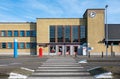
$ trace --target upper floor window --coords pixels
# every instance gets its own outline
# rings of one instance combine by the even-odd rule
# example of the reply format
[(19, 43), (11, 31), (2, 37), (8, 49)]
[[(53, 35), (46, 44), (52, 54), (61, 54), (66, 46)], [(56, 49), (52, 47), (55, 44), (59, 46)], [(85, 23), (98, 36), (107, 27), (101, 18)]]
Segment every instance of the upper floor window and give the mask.
[(73, 42), (78, 42), (79, 36), (79, 31), (77, 30), (79, 30), (78, 26), (73, 26), (72, 28), (72, 32)]
[(64, 29), (65, 33), (64, 31), (65, 35), (64, 33), (65, 38), (65, 42), (70, 42), (71, 40), (70, 32), (71, 32), (70, 26), (65, 26)]
[(50, 26), (50, 42), (55, 42), (55, 26)]
[(14, 31), (14, 36), (17, 37), (18, 37), (18, 31)]
[(26, 32), (26, 36), (29, 37), (31, 36), (31, 34), (29, 30), (27, 31)]
[(10, 37), (12, 36), (12, 31), (8, 31), (8, 32), (7, 36)]
[(24, 31), (20, 31), (20, 36), (23, 37), (25, 36)]
[(63, 42), (63, 38), (64, 34), (63, 33), (64, 31), (63, 26), (58, 26), (57, 29), (57, 38), (58, 42)]
[(1, 36), (6, 36), (6, 31), (1, 31)]
[(35, 37), (36, 35), (36, 31), (34, 30), (31, 31), (31, 36)]

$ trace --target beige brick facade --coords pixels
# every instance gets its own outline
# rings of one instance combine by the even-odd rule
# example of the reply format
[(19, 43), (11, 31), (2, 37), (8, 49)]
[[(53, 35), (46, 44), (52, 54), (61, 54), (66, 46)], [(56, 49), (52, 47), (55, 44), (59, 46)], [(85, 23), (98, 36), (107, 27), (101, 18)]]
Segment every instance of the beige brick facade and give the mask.
[[(87, 44), (89, 43), (88, 47), (93, 47), (93, 50), (91, 51), (91, 55), (101, 55), (101, 52), (104, 52), (104, 55), (106, 51), (106, 47), (104, 43), (105, 35), (105, 10), (103, 9), (87, 9), (83, 16), (83, 18), (37, 18), (37, 19), (36, 23), (26, 22), (22, 23), (22, 22), (3, 22), (0, 23), (0, 35), (2, 35), (2, 31), (5, 31), (6, 34), (9, 30), (13, 32), (12, 33), (13, 35), (15, 30), (19, 31), (18, 32), (18, 36), (16, 37), (15, 37), (12, 35), (11, 37), (5, 36), (0, 36), (0, 54), (13, 54), (13, 45), (12, 47), (11, 49), (8, 48), (2, 48), (2, 43), (6, 43), (6, 47), (7, 47), (8, 43), (11, 42), (13, 44), (14, 40), (14, 38), (17, 38), (18, 42), (19, 43), (23, 42), (25, 47), (25, 48), (21, 49), (19, 48), (18, 50), (19, 54), (25, 54), (29, 55), (34, 54), (34, 55), (39, 54), (39, 48), (43, 48), (43, 54), (45, 55), (49, 55), (49, 51), (50, 35), (50, 26), (53, 25), (57, 27), (59, 25), (67, 26), (67, 25), (71, 26), (76, 25), (80, 26), (82, 25), (86, 27), (86, 38)], [(28, 37), (25, 35), (24, 37), (20, 37), (20, 31), (24, 31), (26, 35), (26, 31), (29, 31), (27, 30), (32, 30), (36, 31), (36, 36), (34, 37)], [(109, 45), (108, 51), (110, 56), (111, 49), (115, 49), (114, 50), (114, 52), (120, 52), (120, 47), (118, 46), (113, 46), (113, 48), (110, 46)], [(35, 42), (37, 47), (35, 48), (26, 48), (26, 44), (27, 42), (32, 43), (30, 42)], [(92, 12), (96, 14), (91, 14)]]

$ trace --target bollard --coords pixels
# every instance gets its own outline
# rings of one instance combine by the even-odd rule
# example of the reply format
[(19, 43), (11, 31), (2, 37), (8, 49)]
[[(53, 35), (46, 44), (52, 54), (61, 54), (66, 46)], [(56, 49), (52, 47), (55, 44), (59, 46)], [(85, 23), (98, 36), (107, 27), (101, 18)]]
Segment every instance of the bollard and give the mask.
[(39, 48), (39, 57), (42, 57), (43, 56), (42, 52), (43, 54), (42, 49), (43, 48)]
[(102, 53), (102, 57), (101, 55), (102, 59), (104, 55), (103, 56), (103, 52)]
[(18, 43), (16, 37), (14, 40), (14, 58), (17, 58), (18, 56)]
[(88, 56), (90, 59), (90, 52), (88, 52)]

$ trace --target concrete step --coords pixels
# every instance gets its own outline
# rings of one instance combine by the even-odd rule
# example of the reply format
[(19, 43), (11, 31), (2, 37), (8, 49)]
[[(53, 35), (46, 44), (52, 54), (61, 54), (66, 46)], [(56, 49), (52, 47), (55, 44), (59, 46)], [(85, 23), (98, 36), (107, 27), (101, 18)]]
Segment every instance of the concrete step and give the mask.
[(44, 68), (49, 69), (57, 69), (55, 68), (60, 69), (70, 69), (74, 68), (75, 69), (80, 69), (84, 67), (75, 67), (71, 66), (73, 67), (37, 67), (40, 69), (46, 69)]
[(77, 71), (82, 72), (83, 70), (83, 72), (87, 70), (83, 69), (47, 69), (41, 70), (43, 69), (37, 69), (36, 72), (38, 71), (42, 71), (40, 72), (44, 71), (48, 71), (49, 73), (49, 71), (53, 72), (58, 71), (59, 72), (64, 71), (62, 72), (66, 71), (73, 72), (73, 71)]
[(27, 79), (96, 79), (90, 76), (87, 77), (81, 76), (77, 77), (30, 77)]
[(75, 76), (90, 76), (90, 73), (86, 72), (66, 72), (68, 73), (64, 72), (66, 73), (62, 72), (56, 73), (57, 72), (50, 73), (52, 72), (44, 73), (38, 73), (36, 72), (31, 75), (34, 76), (32, 75), (37, 76), (72, 76), (70, 75)]
[(70, 66), (82, 66), (78, 64), (67, 64), (69, 65), (65, 64), (44, 64), (40, 66), (44, 67), (42, 66), (46, 67), (44, 66), (51, 66), (49, 67), (54, 66), (54, 67), (57, 66), (61, 66), (65, 67)]

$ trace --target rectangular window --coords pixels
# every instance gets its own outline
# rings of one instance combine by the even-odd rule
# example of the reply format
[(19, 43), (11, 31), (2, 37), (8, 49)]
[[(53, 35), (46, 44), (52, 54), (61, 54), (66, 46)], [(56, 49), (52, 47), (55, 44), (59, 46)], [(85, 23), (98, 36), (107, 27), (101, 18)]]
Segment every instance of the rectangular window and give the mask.
[(36, 31), (34, 30), (31, 31), (31, 36), (34, 37), (36, 37)]
[(12, 47), (12, 43), (8, 43), (8, 48), (11, 49)]
[(50, 42), (55, 42), (55, 26), (50, 26)]
[(73, 26), (72, 29), (72, 35), (73, 39), (72, 37), (73, 42), (78, 42), (79, 37), (78, 30), (79, 32), (78, 27), (79, 26)]
[(31, 48), (36, 48), (36, 43), (31, 43)]
[(20, 31), (20, 37), (24, 37), (25, 36), (25, 32), (24, 31)]
[(2, 48), (6, 48), (6, 43), (2, 43)]
[(25, 47), (24, 43), (22, 42), (18, 45), (20, 45), (20, 49), (24, 49)]
[(81, 40), (83, 38), (85, 38), (85, 26), (80, 26), (80, 36)]
[(12, 37), (12, 31), (8, 31), (8, 32), (7, 36), (10, 37)]
[(26, 31), (26, 36), (29, 37), (31, 36), (31, 32), (30, 31)]
[(71, 41), (70, 36), (71, 38), (70, 33), (70, 26), (66, 26), (64, 27), (65, 33), (65, 42), (70, 42)]
[(14, 37), (18, 37), (18, 31), (14, 31)]
[(85, 26), (80, 26), (80, 41), (82, 44), (86, 42), (86, 37), (85, 30)]
[(6, 31), (1, 31), (1, 36), (4, 36), (2, 37), (6, 36)]
[(30, 43), (26, 43), (26, 48), (29, 49), (30, 47)]
[(64, 32), (63, 34), (64, 30), (63, 32), (63, 26), (58, 26), (57, 29), (57, 38), (58, 42), (63, 42), (63, 38), (64, 34), (63, 36)]

